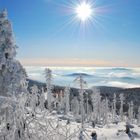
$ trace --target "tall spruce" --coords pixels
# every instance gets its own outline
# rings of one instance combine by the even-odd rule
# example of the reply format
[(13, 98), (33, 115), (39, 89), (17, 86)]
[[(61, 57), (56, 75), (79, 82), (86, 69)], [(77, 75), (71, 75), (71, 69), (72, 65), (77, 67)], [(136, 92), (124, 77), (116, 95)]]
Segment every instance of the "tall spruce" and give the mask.
[(19, 62), (15, 59), (16, 55), (16, 50), (17, 46), (15, 42), (11, 24), (7, 17), (7, 12), (5, 9), (1, 12), (0, 13), (0, 95), (6, 96), (10, 96), (14, 94), (16, 95), (21, 93), (26, 92), (27, 88), (26, 74), (25, 70)]

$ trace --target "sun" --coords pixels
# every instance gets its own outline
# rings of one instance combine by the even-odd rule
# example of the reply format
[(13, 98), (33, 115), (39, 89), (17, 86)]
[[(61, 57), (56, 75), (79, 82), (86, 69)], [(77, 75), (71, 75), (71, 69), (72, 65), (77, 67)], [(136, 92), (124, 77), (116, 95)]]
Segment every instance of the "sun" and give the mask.
[(83, 22), (85, 22), (85, 21), (90, 19), (92, 16), (93, 9), (92, 8), (91, 4), (86, 2), (81, 2), (83, 3), (78, 4), (76, 8), (76, 13), (78, 18)]

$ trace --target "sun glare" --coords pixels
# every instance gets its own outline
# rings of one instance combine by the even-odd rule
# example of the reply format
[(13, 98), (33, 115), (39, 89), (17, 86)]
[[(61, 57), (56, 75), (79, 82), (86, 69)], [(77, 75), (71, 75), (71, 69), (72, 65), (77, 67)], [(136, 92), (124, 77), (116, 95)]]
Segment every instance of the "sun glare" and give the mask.
[(92, 9), (90, 4), (86, 2), (84, 2), (80, 3), (78, 6), (77, 4), (76, 11), (77, 17), (83, 22), (84, 22), (89, 19), (91, 18), (93, 10)]

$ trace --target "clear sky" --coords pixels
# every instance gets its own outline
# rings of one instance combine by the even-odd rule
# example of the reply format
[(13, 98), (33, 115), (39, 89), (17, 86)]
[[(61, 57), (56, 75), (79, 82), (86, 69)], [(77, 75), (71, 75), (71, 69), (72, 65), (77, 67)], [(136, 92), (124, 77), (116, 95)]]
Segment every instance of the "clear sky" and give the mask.
[(8, 12), (8, 16), (12, 23), (16, 41), (19, 47), (18, 52), (18, 57), (24, 65), (35, 65), (68, 66), (125, 66), (140, 67), (140, 0), (88, 0), (92, 5), (92, 9), (94, 9), (94, 15), (91, 20), (86, 22), (85, 24), (81, 24), (80, 20), (76, 18), (75, 9), (76, 5), (81, 2), (79, 0), (0, 0), (0, 9), (7, 8)]

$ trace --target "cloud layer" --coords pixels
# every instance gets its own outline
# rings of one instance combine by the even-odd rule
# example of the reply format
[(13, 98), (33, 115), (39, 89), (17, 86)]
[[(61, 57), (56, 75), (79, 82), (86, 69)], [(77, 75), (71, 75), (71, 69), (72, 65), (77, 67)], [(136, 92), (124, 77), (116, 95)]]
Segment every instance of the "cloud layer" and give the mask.
[[(52, 68), (53, 78), (54, 84), (65, 86), (75, 86), (77, 85), (73, 82), (76, 76), (80, 75), (78, 74), (83, 74), (84, 79), (87, 81), (88, 85), (87, 85), (88, 87), (97, 86), (106, 86), (121, 87), (125, 88), (140, 87), (140, 68), (119, 68), (115, 67), (111, 68), (100, 67), (50, 67), (51, 70)], [(29, 78), (43, 82), (45, 82), (45, 76), (44, 71), (45, 67), (33, 66), (25, 66), (26, 70), (29, 77)]]

